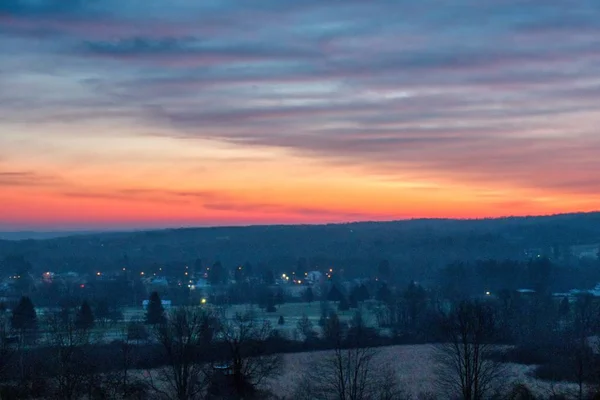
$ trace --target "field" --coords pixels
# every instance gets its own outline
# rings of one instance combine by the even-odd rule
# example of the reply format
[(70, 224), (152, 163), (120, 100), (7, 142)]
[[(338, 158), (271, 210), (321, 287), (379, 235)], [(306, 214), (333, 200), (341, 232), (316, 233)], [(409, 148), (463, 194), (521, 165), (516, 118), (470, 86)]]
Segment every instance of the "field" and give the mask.
[[(432, 359), (435, 351), (433, 345), (403, 345), (380, 348), (375, 368), (382, 365), (390, 365), (396, 370), (399, 383), (407, 393), (415, 397), (422, 393), (430, 393), (435, 394), (437, 398), (444, 398), (443, 393), (437, 393), (435, 385), (435, 365)], [(298, 383), (304, 371), (308, 370), (320, 359), (327, 356), (329, 352), (315, 352), (288, 354), (284, 355), (285, 363), (284, 373), (276, 378), (271, 380), (270, 385), (274, 393), (280, 396), (289, 396)], [(506, 364), (505, 388), (509, 388), (513, 383), (524, 383), (537, 394), (546, 397), (553, 393), (562, 393), (571, 392), (576, 389), (575, 385), (563, 383), (553, 383), (542, 381), (532, 378), (530, 374), (534, 367), (515, 364)]]

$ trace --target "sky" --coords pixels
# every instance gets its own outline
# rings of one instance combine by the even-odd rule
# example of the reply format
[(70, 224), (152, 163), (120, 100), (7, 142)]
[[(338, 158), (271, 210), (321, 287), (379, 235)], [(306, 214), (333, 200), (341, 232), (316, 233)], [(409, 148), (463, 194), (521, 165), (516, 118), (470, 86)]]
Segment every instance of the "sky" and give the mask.
[(593, 211), (600, 202), (600, 3), (596, 0), (418, 0), (0, 0), (0, 230), (99, 229), (284, 223), (314, 223), (430, 217), (469, 218)]

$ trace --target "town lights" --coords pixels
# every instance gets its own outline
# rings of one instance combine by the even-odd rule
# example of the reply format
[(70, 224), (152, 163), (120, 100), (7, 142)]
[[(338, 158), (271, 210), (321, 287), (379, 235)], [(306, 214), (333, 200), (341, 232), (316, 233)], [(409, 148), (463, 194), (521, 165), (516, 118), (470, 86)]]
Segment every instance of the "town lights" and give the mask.
[(201, 304), (206, 304), (207, 300), (204, 298), (201, 299)]

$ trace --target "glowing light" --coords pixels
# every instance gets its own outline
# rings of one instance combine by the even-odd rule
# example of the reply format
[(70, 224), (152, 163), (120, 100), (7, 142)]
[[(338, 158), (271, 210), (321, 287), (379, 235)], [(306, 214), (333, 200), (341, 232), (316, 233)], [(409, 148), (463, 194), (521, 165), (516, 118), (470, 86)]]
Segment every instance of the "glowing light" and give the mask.
[(286, 279), (286, 274), (284, 274), (286, 273), (282, 274), (282, 278), (285, 279)]
[(143, 271), (139, 274), (143, 276), (145, 273)]
[(101, 272), (97, 272), (96, 276), (97, 274), (97, 276), (101, 276)]
[(81, 288), (85, 288), (85, 284), (81, 284), (80, 287)]
[(201, 304), (206, 304), (207, 300), (204, 298), (201, 299)]
[(486, 291), (486, 295), (488, 296), (492, 294), (488, 291)]

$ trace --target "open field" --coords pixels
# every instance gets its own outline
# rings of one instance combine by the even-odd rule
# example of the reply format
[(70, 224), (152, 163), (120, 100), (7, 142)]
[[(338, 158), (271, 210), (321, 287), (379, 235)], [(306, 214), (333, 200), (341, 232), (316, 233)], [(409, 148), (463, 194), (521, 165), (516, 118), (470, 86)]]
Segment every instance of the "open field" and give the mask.
[[(226, 317), (230, 318), (236, 313), (243, 313), (249, 311), (254, 312), (258, 321), (266, 320), (270, 322), (273, 328), (277, 329), (289, 338), (293, 338), (293, 333), (297, 326), (298, 321), (305, 315), (311, 320), (316, 331), (319, 332), (320, 328), (318, 324), (321, 313), (321, 308), (319, 302), (310, 303), (287, 303), (277, 306), (275, 312), (269, 313), (263, 309), (253, 305), (245, 304), (234, 305), (216, 308), (224, 310)], [(118, 322), (111, 322), (104, 324), (96, 323), (95, 327), (91, 330), (93, 336), (96, 340), (108, 342), (115, 340), (122, 339), (127, 329), (127, 325), (131, 320), (144, 321), (145, 317), (145, 310), (141, 307), (127, 307), (122, 309), (123, 315), (123, 320)], [(369, 310), (370, 306), (370, 302), (365, 302), (361, 309), (364, 322), (369, 326), (376, 327), (376, 321), (373, 313)], [(349, 321), (353, 316), (356, 311), (355, 309), (341, 312), (337, 310), (337, 305), (331, 302), (330, 307), (336, 311), (341, 321)], [(38, 309), (39, 320), (43, 321), (45, 316), (49, 311), (45, 309)], [(284, 325), (279, 325), (278, 322), (280, 315), (284, 318)], [(41, 332), (46, 331), (42, 323)], [(212, 307), (209, 305), (196, 307)]]
[[(435, 351), (433, 345), (403, 345), (380, 348), (375, 367), (386, 365), (393, 366), (397, 373), (399, 383), (407, 393), (415, 397), (420, 393), (434, 393), (437, 398), (444, 399), (444, 394), (436, 391), (435, 380), (435, 365), (433, 357)], [(301, 379), (303, 372), (313, 367), (316, 362), (332, 352), (318, 352), (297, 353), (284, 355), (285, 366), (281, 375), (271, 380), (269, 385), (275, 394), (288, 398)], [(527, 366), (515, 364), (506, 364), (506, 375), (504, 381), (504, 388), (510, 388), (512, 384), (519, 383), (525, 384), (537, 394), (545, 397), (553, 393), (561, 393), (572, 392), (576, 390), (575, 384), (561, 383), (552, 383), (539, 380), (529, 376), (535, 366)]]

